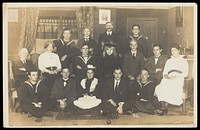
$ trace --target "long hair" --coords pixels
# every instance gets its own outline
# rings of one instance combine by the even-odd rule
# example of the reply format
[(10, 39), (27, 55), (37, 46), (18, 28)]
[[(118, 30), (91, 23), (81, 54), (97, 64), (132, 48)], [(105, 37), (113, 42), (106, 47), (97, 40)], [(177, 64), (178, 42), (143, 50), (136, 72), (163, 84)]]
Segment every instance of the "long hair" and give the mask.
[[(102, 54), (104, 58), (107, 54), (106, 51), (109, 50), (107, 49), (112, 47), (107, 47), (106, 45), (102, 53)], [(113, 52), (112, 54), (115, 58), (117, 55), (116, 48), (113, 46)]]

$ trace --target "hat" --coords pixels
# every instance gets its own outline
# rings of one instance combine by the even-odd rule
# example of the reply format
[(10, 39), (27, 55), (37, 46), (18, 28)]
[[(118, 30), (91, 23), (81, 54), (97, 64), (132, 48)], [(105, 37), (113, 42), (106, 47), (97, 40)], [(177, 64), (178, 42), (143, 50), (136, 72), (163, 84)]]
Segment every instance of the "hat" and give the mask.
[(96, 70), (96, 67), (92, 65), (87, 65), (87, 70)]
[(115, 47), (116, 45), (116, 43), (111, 42), (107, 42), (106, 41), (105, 46), (110, 48), (111, 47)]

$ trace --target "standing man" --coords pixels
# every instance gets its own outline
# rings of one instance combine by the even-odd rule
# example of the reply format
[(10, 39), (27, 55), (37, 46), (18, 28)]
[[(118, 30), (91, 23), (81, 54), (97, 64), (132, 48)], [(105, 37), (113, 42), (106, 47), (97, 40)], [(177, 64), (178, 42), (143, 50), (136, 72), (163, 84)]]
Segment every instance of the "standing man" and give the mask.
[(89, 28), (85, 28), (83, 31), (83, 38), (78, 41), (77, 45), (79, 48), (80, 50), (83, 44), (88, 44), (89, 46), (89, 54), (95, 56), (99, 55), (98, 54), (98, 50), (96, 41), (93, 39), (92, 39), (90, 35), (91, 33)]
[(123, 71), (125, 75), (128, 79), (128, 82), (129, 86), (132, 86), (133, 81), (136, 80), (142, 69), (143, 67), (144, 69), (144, 58), (143, 54), (139, 51), (137, 49), (138, 46), (137, 41), (133, 40), (130, 42), (130, 46), (131, 50), (129, 52), (125, 53), (122, 66)]
[(149, 70), (150, 80), (154, 81), (154, 82), (157, 86), (161, 81), (161, 80), (163, 77), (163, 72), (165, 64), (168, 58), (167, 56), (161, 55), (162, 50), (160, 45), (156, 44), (154, 45), (153, 46), (153, 50), (154, 56), (151, 57), (147, 59), (147, 62), (145, 63), (145, 67)]
[(55, 48), (56, 52), (58, 55), (61, 62), (62, 67), (70, 67), (70, 65), (71, 65), (74, 58), (76, 56), (80, 55), (80, 51), (75, 41), (71, 39), (71, 30), (69, 29), (64, 29), (61, 35), (59, 40), (55, 40), (53, 41), (55, 45)]
[(107, 43), (114, 44), (112, 45), (116, 46), (118, 52), (118, 44), (119, 44), (117, 40), (117, 36), (116, 33), (113, 32), (113, 23), (111, 22), (106, 22), (105, 27), (106, 32), (105, 30), (105, 32), (99, 35), (98, 42), (99, 49), (100, 55), (101, 55), (104, 49), (105, 44)]
[(142, 52), (145, 58), (146, 58), (150, 57), (148, 55), (148, 45), (146, 40), (140, 33), (140, 25), (135, 24), (133, 25), (132, 26), (132, 33), (134, 34), (130, 35), (129, 34), (128, 41), (128, 42), (132, 40), (136, 40), (138, 44), (138, 46), (137, 50), (141, 52), (141, 54)]

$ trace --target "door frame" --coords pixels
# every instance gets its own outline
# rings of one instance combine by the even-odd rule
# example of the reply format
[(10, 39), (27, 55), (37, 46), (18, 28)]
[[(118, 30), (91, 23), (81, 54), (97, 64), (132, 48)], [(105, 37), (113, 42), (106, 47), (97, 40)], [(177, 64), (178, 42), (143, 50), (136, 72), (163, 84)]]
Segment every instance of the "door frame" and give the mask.
[(158, 19), (156, 18), (148, 18), (150, 17), (144, 18), (139, 18), (127, 17), (126, 22), (126, 30), (127, 28), (126, 33), (127, 31), (126, 36), (127, 38), (129, 34), (128, 33), (130, 28), (128, 28), (128, 21), (129, 19), (137, 21), (155, 21), (156, 23), (156, 27), (155, 25), (156, 31), (155, 38), (156, 36), (155, 41), (156, 45), (157, 43), (157, 31), (158, 33), (157, 29), (158, 23)]

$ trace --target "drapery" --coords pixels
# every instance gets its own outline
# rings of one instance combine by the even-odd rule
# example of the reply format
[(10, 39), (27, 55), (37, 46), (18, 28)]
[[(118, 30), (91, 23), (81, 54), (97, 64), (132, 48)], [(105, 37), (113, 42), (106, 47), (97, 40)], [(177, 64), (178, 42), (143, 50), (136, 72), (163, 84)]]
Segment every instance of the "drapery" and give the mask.
[(79, 7), (81, 8), (77, 8), (76, 13), (77, 26), (78, 32), (78, 38), (80, 39), (82, 36), (84, 28), (89, 28), (91, 32), (91, 37), (94, 38), (94, 7)]
[(19, 47), (22, 48), (27, 48), (29, 52), (29, 53), (33, 50), (36, 44), (36, 38), (37, 28), (39, 13), (39, 9), (37, 8), (22, 8), (22, 16), (21, 31)]

